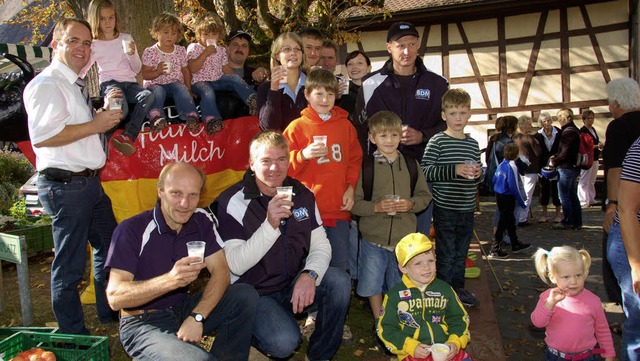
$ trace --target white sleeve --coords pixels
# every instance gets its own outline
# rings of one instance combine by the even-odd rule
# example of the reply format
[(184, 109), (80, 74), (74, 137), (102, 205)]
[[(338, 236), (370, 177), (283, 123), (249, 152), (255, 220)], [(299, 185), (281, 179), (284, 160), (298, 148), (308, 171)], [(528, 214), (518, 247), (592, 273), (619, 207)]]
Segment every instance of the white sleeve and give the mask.
[(224, 249), (226, 258), (230, 269), (233, 274), (240, 276), (257, 264), (266, 254), (274, 244), (279, 237), (281, 233), (279, 228), (274, 229), (266, 219), (263, 223), (253, 234), (248, 240), (238, 239), (237, 238), (226, 240)]

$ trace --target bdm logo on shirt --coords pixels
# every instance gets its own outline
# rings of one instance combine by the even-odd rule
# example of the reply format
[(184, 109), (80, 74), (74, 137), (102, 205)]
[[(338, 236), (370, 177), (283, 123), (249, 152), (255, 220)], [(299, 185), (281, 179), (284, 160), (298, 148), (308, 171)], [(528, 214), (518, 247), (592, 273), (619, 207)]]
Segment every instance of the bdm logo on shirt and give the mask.
[(299, 222), (303, 220), (305, 220), (309, 218), (309, 211), (304, 207), (296, 209), (295, 208), (292, 212), (295, 219)]
[(430, 90), (428, 89), (417, 89), (415, 94), (415, 98), (418, 99), (425, 100), (429, 100), (430, 98)]

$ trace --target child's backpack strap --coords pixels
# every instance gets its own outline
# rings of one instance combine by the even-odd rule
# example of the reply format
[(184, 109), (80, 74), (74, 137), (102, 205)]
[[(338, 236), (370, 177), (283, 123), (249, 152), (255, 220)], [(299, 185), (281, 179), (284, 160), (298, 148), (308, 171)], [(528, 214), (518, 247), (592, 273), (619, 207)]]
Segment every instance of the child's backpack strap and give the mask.
[[(372, 197), (373, 184), (374, 180), (374, 157), (368, 155), (364, 155), (362, 163), (362, 183), (364, 200), (371, 201)], [(402, 154), (405, 161), (410, 178), (411, 196), (413, 196), (415, 187), (418, 179), (418, 166), (416, 161), (413, 157)]]
[(364, 155), (362, 163), (362, 183), (364, 200), (371, 201), (372, 197), (372, 192), (374, 176), (373, 166), (374, 158), (369, 155)]
[(414, 190), (417, 183), (418, 177), (418, 169), (417, 162), (413, 157), (409, 156), (403, 154), (407, 167), (408, 171), (409, 171), (410, 179), (411, 190), (410, 195), (413, 196), (414, 194)]

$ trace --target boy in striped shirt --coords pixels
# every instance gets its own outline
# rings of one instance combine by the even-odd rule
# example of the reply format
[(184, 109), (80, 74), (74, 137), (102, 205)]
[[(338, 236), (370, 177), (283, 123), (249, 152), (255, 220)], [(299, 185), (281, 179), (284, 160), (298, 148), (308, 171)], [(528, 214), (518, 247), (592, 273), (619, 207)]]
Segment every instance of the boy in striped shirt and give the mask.
[(463, 304), (468, 307), (477, 307), (479, 303), (473, 294), (464, 288), (465, 261), (473, 233), (474, 225), (474, 215), (477, 186), (481, 178), (480, 154), (478, 142), (464, 133), (464, 129), (471, 115), (470, 110), (471, 99), (468, 93), (461, 89), (450, 89), (442, 97), (442, 117), (447, 125), (447, 129), (433, 136), (428, 143), (422, 159), (421, 166), (427, 180), (433, 182), (433, 194), (434, 203), (433, 222), (436, 234), (437, 276), (452, 286)]

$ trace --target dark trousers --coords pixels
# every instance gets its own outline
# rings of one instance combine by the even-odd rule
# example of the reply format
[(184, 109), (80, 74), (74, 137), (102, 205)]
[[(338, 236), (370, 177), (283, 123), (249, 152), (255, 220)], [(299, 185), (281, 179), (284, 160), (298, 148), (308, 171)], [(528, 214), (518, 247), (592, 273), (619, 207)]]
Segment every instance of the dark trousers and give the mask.
[(515, 196), (496, 193), (496, 202), (500, 215), (493, 242), (491, 248), (491, 252), (496, 252), (500, 250), (500, 244), (502, 241), (505, 230), (507, 231), (512, 245), (518, 244), (519, 243), (516, 232), (516, 223), (514, 213), (516, 202)]

